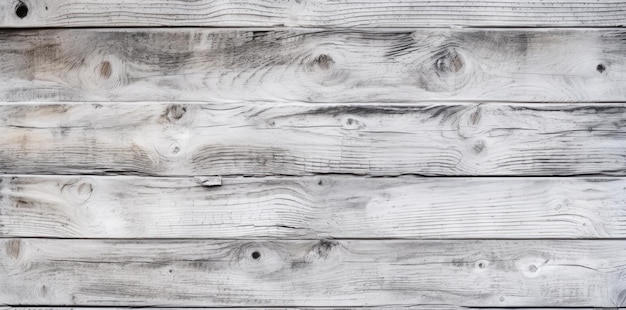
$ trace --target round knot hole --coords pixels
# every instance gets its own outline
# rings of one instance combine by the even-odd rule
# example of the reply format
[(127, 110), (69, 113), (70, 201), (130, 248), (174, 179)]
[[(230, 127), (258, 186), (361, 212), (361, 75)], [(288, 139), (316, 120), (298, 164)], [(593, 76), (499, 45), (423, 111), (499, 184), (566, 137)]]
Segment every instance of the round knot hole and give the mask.
[(601, 73), (603, 73), (606, 69), (605, 65), (601, 64), (598, 64), (596, 68), (597, 71)]
[(529, 271), (534, 273), (535, 272), (537, 271), (537, 267), (534, 265), (530, 265), (529, 267)]
[(255, 252), (252, 252), (251, 257), (255, 260), (256, 260), (260, 259), (261, 255), (261, 253), (257, 251), (253, 251)]
[(21, 19), (27, 16), (29, 10), (27, 6), (27, 5), (22, 2), (19, 2), (15, 9), (15, 14)]

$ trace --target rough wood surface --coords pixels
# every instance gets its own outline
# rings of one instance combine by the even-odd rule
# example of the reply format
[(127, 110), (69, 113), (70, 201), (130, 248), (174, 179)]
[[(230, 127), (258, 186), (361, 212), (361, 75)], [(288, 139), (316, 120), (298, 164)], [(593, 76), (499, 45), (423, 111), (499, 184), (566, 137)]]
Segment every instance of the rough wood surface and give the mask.
[(519, 238), (626, 238), (626, 179), (614, 178), (375, 178), (326, 176), (319, 177), (223, 178), (220, 186), (207, 186), (203, 178), (72, 177), (28, 177), (6, 176), (0, 179), (0, 237), (122, 238), (234, 238), (239, 239), (262, 238), (306, 239), (323, 238)]
[[(390, 309), (388, 310), (399, 309), (434, 310), (470, 310), (476, 308), (454, 306), (450, 305), (413, 305), (411, 306), (382, 306), (370, 307), (366, 306), (352, 307), (343, 307), (339, 308), (335, 307), (273, 307), (269, 308), (257, 307), (189, 307), (180, 308), (154, 306), (150, 307), (141, 307), (141, 309), (168, 310), (223, 310), (246, 309), (271, 310), (293, 310), (297, 309), (306, 310), (344, 310)], [(40, 307), (19, 306), (17, 307), (0, 307), (0, 310), (122, 310), (137, 309), (130, 307), (108, 307), (104, 306), (94, 307)], [(576, 308), (576, 310), (600, 310), (604, 308)], [(521, 310), (545, 310), (540, 308), (517, 308)], [(550, 310), (571, 310), (571, 308), (546, 308)], [(494, 309), (490, 309), (480, 308), (487, 310), (507, 310), (506, 308)], [(615, 310), (615, 308), (606, 308), (606, 310)]]
[(0, 31), (0, 101), (96, 101), (187, 100), (221, 102), (245, 101), (368, 102), (399, 102), (431, 100), (481, 100), (563, 102), (626, 101), (626, 63), (623, 58), (626, 48), (626, 30), (590, 29), (570, 30), (503, 29), (335, 30), (316, 30), (178, 29), (90, 29), (15, 31)]
[(624, 306), (626, 297), (626, 241), (551, 241), (543, 240), (521, 241), (394, 241), (386, 240), (215, 241), (183, 240), (167, 241), (28, 239), (2, 239), (0, 243), (0, 284), (0, 299), (10, 305), (99, 305), (254, 306), (331, 306), (441, 304), (468, 306), (597, 306), (601, 307)]
[(0, 104), (0, 172), (12, 174), (128, 174), (174, 176), (219, 175), (308, 175), (318, 173), (341, 173), (378, 176), (407, 174), (430, 175), (566, 175), (591, 174), (624, 175), (626, 171), (626, 104), (509, 104), (499, 103), (477, 104), (441, 103), (402, 105), (329, 105), (244, 103), (240, 104), (95, 103), (90, 104)]
[[(370, 307), (366, 306), (352, 307), (342, 307), (339, 309), (373, 309), (406, 309), (429, 310), (469, 310), (473, 309), (492, 310), (506, 310), (511, 308), (487, 308), (465, 307), (449, 305), (421, 305), (401, 306), (398, 305), (394, 306), (378, 306)], [(0, 307), (3, 310), (94, 310), (98, 309), (111, 310), (128, 310), (130, 307), (104, 307), (100, 306), (96, 307), (41, 307), (20, 306), (18, 307)], [(258, 307), (254, 307), (254, 309), (265, 310), (283, 310), (300, 309), (304, 310), (323, 309), (333, 309), (337, 310), (337, 307), (314, 307), (310, 308), (304, 307), (274, 307), (268, 308)], [(246, 308), (228, 307), (185, 307), (184, 310), (197, 310), (204, 309), (209, 310), (244, 309)], [(535, 307), (531, 308), (525, 308), (521, 307), (515, 309), (524, 310), (570, 310), (573, 308), (539, 308)], [(611, 307), (604, 308), (600, 307), (587, 308), (583, 307), (576, 307), (575, 310), (619, 310), (619, 308)], [(168, 310), (179, 309), (181, 308), (153, 307), (140, 307), (143, 309)]]
[(618, 0), (589, 1), (581, 0), (508, 1), (504, 0), (479, 1), (473, 0), (395, 0), (387, 1), (365, 0), (356, 1), (352, 0), (331, 1), (319, 0), (288, 0), (284, 1), (256, 0), (223, 1), (215, 0), (188, 1), (184, 0), (146, 0), (138, 1), (116, 0), (24, 0), (20, 2), (7, 0), (0, 3), (0, 27), (85, 27), (144, 26), (240, 26), (350, 27), (394, 27), (439, 26), (448, 27), (452, 25), (473, 26), (622, 26), (626, 24), (626, 3)]

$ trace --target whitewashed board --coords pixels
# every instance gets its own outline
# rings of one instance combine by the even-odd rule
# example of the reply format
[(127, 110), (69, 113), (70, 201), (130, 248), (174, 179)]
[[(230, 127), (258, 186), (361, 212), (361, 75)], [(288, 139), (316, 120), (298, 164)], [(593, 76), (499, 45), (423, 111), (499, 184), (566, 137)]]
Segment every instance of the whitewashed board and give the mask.
[[(365, 306), (353, 307), (340, 307), (339, 309), (353, 310), (360, 309), (369, 309), (373, 308), (380, 309), (405, 309), (428, 310), (465, 310), (478, 309), (473, 307), (464, 307), (449, 305), (417, 305), (405, 306), (395, 305), (393, 306), (383, 306), (369, 307)], [(93, 310), (96, 308), (106, 310), (128, 310), (129, 307), (51, 307), (44, 307), (21, 306), (17, 307), (0, 307), (3, 310)], [(259, 307), (253, 307), (253, 309), (266, 310), (281, 310), (300, 309), (304, 310), (325, 309), (338, 309), (338, 307), (273, 307), (269, 308)], [(238, 309), (233, 307), (184, 307), (185, 310), (199, 310), (203, 309), (210, 310), (215, 310)], [(541, 308), (537, 307), (529, 308), (518, 307), (515, 309), (524, 310), (571, 310), (571, 308)], [(615, 307), (609, 308), (594, 307), (594, 308), (577, 307), (576, 310), (600, 310), (604, 309), (609, 310), (615, 310)], [(160, 307), (141, 307), (142, 309), (167, 310), (181, 309), (181, 307), (176, 308)], [(479, 308), (483, 310), (505, 310), (508, 308)]]
[(174, 176), (217, 175), (306, 175), (325, 173), (383, 176), (394, 176), (406, 174), (431, 176), (444, 175), (548, 176), (553, 175), (602, 175), (623, 176), (626, 171), (626, 106), (621, 103), (558, 104), (492, 103), (479, 104), (451, 103), (407, 104), (316, 104), (239, 103), (231, 104), (105, 103), (89, 104), (0, 104), (0, 172), (11, 174), (118, 174)]
[(578, 27), (583, 26), (624, 26), (626, 22), (626, 3), (619, 0), (590, 1), (578, 0), (509, 1), (503, 0), (480, 1), (472, 0), (398, 0), (380, 1), (372, 0), (358, 1), (290, 0), (274, 1), (270, 0), (236, 1), (201, 0), (192, 1), (178, 0), (33, 0), (7, 1), (0, 2), (0, 27), (108, 27), (131, 26), (190, 26), (235, 27), (248, 26), (271, 27), (281, 26), (300, 27), (387, 27), (476, 26), (522, 26), (526, 27), (541, 26)]
[(472, 100), (554, 102), (626, 102), (626, 61), (626, 29), (439, 29), (299, 30), (173, 28), (169, 29), (86, 29), (0, 30), (0, 101), (139, 101), (162, 100), (223, 102), (262, 101), (343, 103), (348, 102), (412, 102), (428, 100)]
[[(131, 307), (125, 307), (121, 306), (115, 307), (106, 307), (101, 306), (95, 307), (48, 307), (40, 306), (36, 307), (30, 306), (20, 306), (18, 307), (0, 307), (1, 310), (94, 310), (98, 309), (107, 310), (121, 310), (136, 309)], [(395, 305), (397, 306), (376, 306), (375, 309), (405, 309), (428, 310), (457, 310), (472, 309), (470, 308), (448, 305), (423, 305), (401, 306)], [(154, 310), (178, 310), (182, 309), (187, 310), (223, 310), (242, 309), (242, 308), (230, 307), (164, 307), (157, 306), (153, 307), (141, 307), (141, 309)], [(243, 308), (244, 309), (273, 310), (289, 310), (293, 309), (312, 310), (322, 309), (323, 310), (335, 310), (339, 308), (335, 307), (253, 307)], [(362, 307), (341, 307), (340, 309), (352, 310), (361, 309), (370, 309), (373, 307)], [(540, 308), (517, 308), (523, 310), (544, 310)], [(582, 310), (598, 310), (602, 308), (576, 308)], [(551, 310), (571, 310), (567, 308), (548, 308)], [(492, 310), (504, 310), (507, 308), (492, 308)], [(606, 309), (609, 310), (615, 310), (613, 309)]]
[(525, 241), (453, 241), (328, 240), (270, 241), (175, 240), (83, 240), (5, 239), (0, 241), (0, 283), (12, 283), (0, 292), (0, 300), (11, 305), (49, 305), (206, 306), (344, 306), (442, 305), (514, 307), (519, 306), (552, 306), (557, 307), (582, 306), (617, 307), (626, 305), (626, 240), (562, 241), (535, 240)]
[(626, 179), (618, 178), (369, 178), (347, 176), (239, 178), (167, 178), (49, 176), (45, 177), (21, 176), (6, 176), (0, 179), (0, 237), (111, 238), (213, 238), (244, 239), (267, 238), (296, 239), (335, 238), (403, 238), (454, 239), (489, 238), (501, 239), (568, 238), (626, 238)]
[(475, 308), (626, 308), (626, 29), (626, 0), (477, 1), (473, 0), (226, 0), (8, 0), (0, 2), (0, 309), (125, 309), (135, 307), (209, 309), (220, 308), (360, 308), (461, 310)]

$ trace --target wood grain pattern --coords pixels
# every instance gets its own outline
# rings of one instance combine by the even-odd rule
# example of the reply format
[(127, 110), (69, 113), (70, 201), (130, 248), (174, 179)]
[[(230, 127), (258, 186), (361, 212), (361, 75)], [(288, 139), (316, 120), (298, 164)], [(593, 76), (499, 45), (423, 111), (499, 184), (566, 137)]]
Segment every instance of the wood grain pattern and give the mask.
[[(505, 310), (508, 308), (488, 308), (464, 307), (449, 305), (421, 305), (401, 306), (398, 305), (394, 306), (383, 306), (369, 307), (365, 306), (353, 307), (341, 307), (341, 309), (369, 309), (373, 308), (380, 309), (407, 309), (430, 310), (469, 310), (473, 309), (492, 310)], [(94, 310), (97, 308), (107, 310), (127, 310), (129, 307), (104, 307), (100, 306), (96, 307), (40, 307), (21, 306), (19, 307), (0, 307), (3, 310)], [(254, 309), (263, 310), (281, 310), (300, 309), (304, 310), (325, 309), (337, 309), (337, 307), (274, 307), (268, 308), (258, 307), (254, 307)], [(226, 307), (186, 307), (183, 309), (196, 310), (202, 309), (213, 310), (240, 309), (242, 308)], [(520, 310), (570, 310), (573, 308), (539, 308), (535, 307), (531, 308), (527, 308), (519, 307)], [(615, 307), (606, 308), (598, 307), (589, 308), (581, 307), (577, 307), (576, 310), (615, 310)], [(181, 308), (153, 307), (142, 307), (142, 309), (170, 310), (179, 309)]]
[(553, 29), (547, 30), (523, 29), (317, 30), (288, 30), (266, 31), (259, 29), (76, 29), (70, 30), (0, 31), (0, 101), (119, 101), (182, 100), (224, 102), (256, 101), (353, 102), (411, 102), (429, 100), (473, 100), (563, 102), (626, 101), (626, 63), (623, 58), (626, 47), (626, 31), (602, 29)]
[(87, 27), (140, 26), (198, 26), (239, 27), (243, 26), (342, 27), (419, 27), (460, 25), (467, 26), (571, 26), (624, 26), (626, 18), (626, 2), (615, 0), (592, 1), (576, 0), (514, 1), (496, 0), (487, 1), (465, 0), (402, 0), (380, 1), (369, 0), (351, 1), (296, 0), (280, 1), (263, 0), (249, 1), (229, 1), (207, 0), (196, 1), (174, 0), (148, 0), (136, 1), (114, 0), (22, 0), (23, 6), (27, 6), (27, 13), (16, 14), (20, 2), (7, 0), (0, 3), (0, 27)]
[[(99, 309), (108, 310), (128, 310), (130, 307), (108, 307), (104, 306), (90, 307), (41, 307), (22, 306), (16, 307), (0, 307), (0, 310), (95, 310)], [(376, 306), (375, 309), (405, 309), (428, 310), (470, 310), (471, 308), (448, 305), (419, 305), (401, 306), (398, 305), (394, 306)], [(256, 310), (293, 310), (297, 309), (306, 310), (314, 310), (318, 309), (329, 310), (338, 310), (338, 307), (266, 307), (252, 307)], [(184, 307), (183, 310), (222, 310), (247, 309), (239, 307)], [(182, 307), (154, 307), (140, 307), (143, 309), (166, 310), (180, 310)], [(359, 306), (357, 307), (342, 307), (339, 309), (352, 310), (358, 310), (371, 309), (375, 307)], [(604, 308), (599, 308), (576, 308), (583, 310), (601, 310)], [(567, 308), (547, 308), (551, 310), (570, 310)], [(529, 310), (545, 310), (540, 308), (526, 308)], [(506, 308), (494, 309), (490, 310), (506, 310)], [(615, 308), (608, 308), (605, 310), (615, 310)], [(517, 308), (520, 309), (525, 310), (525, 308)]]
[(450, 103), (369, 105), (365, 104), (343, 105), (270, 104), (256, 103), (234, 104), (97, 103), (93, 104), (4, 104), (0, 106), (0, 172), (14, 174), (129, 174), (175, 176), (216, 175), (307, 175), (319, 173), (334, 173), (381, 176), (408, 174), (423, 175), (568, 175), (590, 174), (623, 175), (626, 171), (626, 105), (621, 103), (573, 105), (567, 104), (511, 104), (497, 103), (475, 104)]
[(30, 177), (4, 176), (0, 181), (0, 237), (121, 238), (227, 238), (240, 239), (263, 238), (303, 239), (330, 238), (425, 238), (434, 239), (457, 238), (626, 238), (626, 179), (603, 178), (370, 178), (333, 176), (274, 178), (223, 178), (221, 186), (206, 186), (202, 178), (75, 177), (71, 176)]
[[(95, 310), (99, 309), (108, 310), (128, 310), (130, 307), (117, 306), (119, 307), (104, 307), (100, 306), (94, 307), (42, 307), (21, 306), (17, 307), (0, 307), (0, 310)], [(406, 309), (429, 310), (470, 310), (471, 308), (448, 305), (413, 305), (409, 306), (376, 306), (375, 309)], [(306, 310), (314, 310), (318, 309), (329, 310), (337, 310), (337, 307), (271, 307), (267, 308), (261, 307), (254, 307), (255, 310), (293, 310), (297, 309)], [(234, 307), (184, 307), (183, 310), (223, 310), (246, 309), (248, 308)], [(168, 310), (180, 310), (182, 307), (141, 307), (141, 309)], [(360, 306), (356, 307), (341, 307), (342, 310), (356, 310), (371, 309), (375, 307)], [(599, 308), (575, 308), (582, 310), (601, 310), (604, 308)], [(539, 308), (516, 308), (523, 310), (546, 310)], [(567, 308), (546, 308), (550, 310), (570, 310)], [(506, 310), (506, 308), (494, 309), (491, 310)], [(615, 310), (615, 308), (606, 308), (606, 310)]]
[(588, 306), (611, 307), (624, 306), (626, 297), (626, 241), (505, 241), (390, 241), (372, 240), (222, 241), (179, 240), (175, 241), (4, 239), (0, 241), (0, 281), (4, 289), (0, 291), (0, 300), (11, 305), (43, 304), (52, 305), (114, 305), (241, 306), (329, 306), (441, 304), (468, 306)]

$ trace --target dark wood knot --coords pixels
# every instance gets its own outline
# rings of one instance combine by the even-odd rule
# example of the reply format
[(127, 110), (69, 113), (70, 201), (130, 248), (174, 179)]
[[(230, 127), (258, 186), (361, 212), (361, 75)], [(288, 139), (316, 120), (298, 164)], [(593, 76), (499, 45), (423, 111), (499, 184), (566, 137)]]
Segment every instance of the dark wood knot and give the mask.
[(100, 65), (100, 74), (103, 78), (108, 79), (111, 75), (112, 71), (112, 67), (109, 61), (103, 61)]
[(328, 70), (334, 66), (334, 61), (329, 55), (323, 54), (321, 54), (313, 60), (313, 64), (318, 66), (320, 69), (324, 70)]
[(435, 61), (435, 67), (437, 72), (444, 73), (455, 73), (460, 71), (464, 66), (464, 62), (461, 56), (454, 50), (446, 50), (439, 54), (439, 56)]
[(165, 117), (166, 117), (168, 121), (173, 122), (180, 120), (185, 114), (187, 112), (187, 108), (183, 106), (174, 104), (169, 106), (168, 107), (165, 112)]

